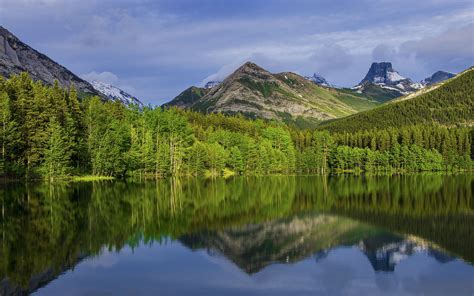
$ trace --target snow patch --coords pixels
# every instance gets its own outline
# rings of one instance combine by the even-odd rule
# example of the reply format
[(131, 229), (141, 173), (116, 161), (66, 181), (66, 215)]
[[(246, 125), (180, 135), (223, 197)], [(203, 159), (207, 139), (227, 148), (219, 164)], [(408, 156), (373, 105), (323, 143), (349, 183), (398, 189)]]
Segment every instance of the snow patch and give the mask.
[(395, 82), (407, 79), (406, 77), (401, 76), (398, 72), (394, 71), (392, 72), (387, 72), (387, 77), (390, 82)]
[(131, 95), (120, 89), (112, 85), (96, 80), (89, 81), (94, 88), (94, 89), (101, 93), (105, 96), (111, 100), (120, 102), (128, 106), (134, 104), (143, 107), (143, 103)]

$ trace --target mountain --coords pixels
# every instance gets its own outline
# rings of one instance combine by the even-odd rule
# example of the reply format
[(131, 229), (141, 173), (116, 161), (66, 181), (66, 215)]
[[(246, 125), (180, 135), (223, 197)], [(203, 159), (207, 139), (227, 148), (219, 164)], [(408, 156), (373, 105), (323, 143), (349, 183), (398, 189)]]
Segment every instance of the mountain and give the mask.
[(474, 67), (467, 70), (444, 82), (419, 91), (415, 93), (370, 110), (322, 124), (320, 128), (338, 132), (353, 132), (359, 130), (369, 130), (375, 128), (398, 127), (415, 124), (427, 124), (432, 123), (450, 126), (457, 125), (470, 126), (474, 126)]
[(222, 82), (220, 81), (210, 81), (206, 83), (204, 87), (204, 88), (209, 89), (214, 87), (220, 84)]
[(7, 78), (14, 74), (18, 74), (22, 72), (28, 72), (33, 79), (43, 81), (44, 83), (52, 85), (56, 79), (61, 87), (68, 87), (73, 83), (80, 93), (88, 95), (100, 95), (89, 82), (83, 80), (66, 68), (60, 65), (45, 55), (37, 51), (21, 41), (14, 35), (6, 29), (0, 26), (0, 76)]
[(415, 83), (410, 79), (400, 75), (398, 71), (394, 70), (390, 62), (383, 62), (377, 63), (373, 62), (368, 72), (362, 81), (357, 85), (353, 89), (360, 93), (364, 94), (375, 100), (382, 102), (411, 93), (423, 87), (420, 83)]
[(132, 105), (137, 105), (143, 108), (143, 104), (142, 102), (126, 92), (112, 85), (98, 81), (94, 80), (90, 82), (94, 89), (102, 94), (107, 98), (111, 100), (120, 102), (127, 106)]
[(454, 259), (438, 250), (430, 243), (414, 236), (407, 238), (389, 233), (380, 228), (376, 228), (364, 223), (346, 218), (324, 214), (307, 214), (289, 218), (285, 218), (254, 224), (214, 231), (201, 232), (185, 235), (179, 238), (182, 244), (194, 250), (205, 248), (210, 256), (224, 256), (248, 274), (256, 274), (268, 266), (277, 263), (286, 264), (299, 262), (311, 256), (317, 262), (321, 262), (333, 251), (341, 247), (351, 247), (359, 249), (367, 258), (375, 271), (393, 272), (397, 264), (410, 256), (424, 251), (439, 261), (448, 262)]
[(230, 75), (221, 83), (205, 92), (197, 88), (193, 88), (186, 90), (166, 105), (171, 106), (178, 106), (204, 112), (220, 112), (228, 114), (241, 113), (252, 118), (261, 118), (291, 121), (301, 118), (312, 120), (326, 120), (350, 115), (362, 110), (367, 110), (377, 106), (376, 102), (352, 91), (341, 91), (337, 89), (321, 87), (296, 74), (288, 72), (273, 74), (253, 63), (247, 62)]
[(313, 76), (305, 76), (304, 78), (318, 85), (325, 86), (329, 87), (330, 85), (324, 77), (316, 73), (314, 73)]
[(221, 254), (238, 266), (243, 271), (249, 274), (257, 273), (269, 265), (276, 263), (294, 263), (302, 260), (316, 253), (323, 254), (334, 246), (357, 244), (361, 240), (372, 230), (370, 226), (345, 218), (323, 214), (306, 215), (269, 221), (258, 224), (254, 224), (217, 231), (211, 231), (182, 236), (178, 239), (186, 246), (192, 249), (206, 248), (210, 255)]
[(440, 71), (436, 71), (432, 76), (428, 77), (421, 81), (421, 83), (422, 85), (427, 86), (441, 82), (451, 78), (455, 76), (456, 75), (448, 72)]

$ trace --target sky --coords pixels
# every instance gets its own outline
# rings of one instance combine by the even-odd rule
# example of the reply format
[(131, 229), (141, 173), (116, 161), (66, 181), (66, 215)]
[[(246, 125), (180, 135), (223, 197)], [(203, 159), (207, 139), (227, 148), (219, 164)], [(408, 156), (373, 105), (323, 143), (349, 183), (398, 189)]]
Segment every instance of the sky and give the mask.
[(302, 75), (321, 74), (332, 84), (339, 86), (354, 86), (364, 77), (371, 63), (375, 61), (390, 61), (399, 73), (418, 82), (438, 70), (456, 73), (474, 65), (474, 0), (396, 0), (311, 0), (226, 0), (50, 0), (0, 0), (0, 23), (23, 41), (85, 79), (95, 79), (118, 86), (146, 103), (159, 105), (170, 100), (191, 85), (201, 86), (210, 80), (222, 80), (246, 61), (252, 61), (273, 73), (291, 71)]

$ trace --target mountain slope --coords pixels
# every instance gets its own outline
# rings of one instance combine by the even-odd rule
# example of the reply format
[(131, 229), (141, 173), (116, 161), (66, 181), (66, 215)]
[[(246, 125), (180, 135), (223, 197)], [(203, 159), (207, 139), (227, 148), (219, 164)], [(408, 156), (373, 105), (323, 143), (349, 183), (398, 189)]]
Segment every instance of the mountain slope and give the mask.
[[(408, 100), (430, 92), (438, 88), (451, 80), (456, 77), (471, 70), (473, 68), (470, 68), (462, 72), (457, 75), (445, 72), (439, 71), (435, 73), (430, 77), (422, 80), (421, 84), (426, 83), (424, 87), (414, 92), (404, 96), (396, 98), (387, 103), (393, 103)], [(445, 73), (450, 75), (441, 74), (438, 77), (438, 73)], [(434, 78), (431, 80), (429, 79)]]
[(33, 79), (43, 81), (44, 83), (52, 85), (56, 79), (61, 87), (68, 87), (73, 83), (80, 93), (91, 95), (100, 95), (93, 87), (90, 83), (80, 78), (66, 68), (55, 62), (45, 55), (40, 53), (21, 41), (6, 29), (0, 26), (0, 76), (7, 78), (14, 74), (18, 74), (22, 72), (28, 72)]
[(338, 132), (351, 132), (359, 130), (367, 130), (375, 128), (396, 127), (413, 124), (428, 123), (436, 123), (444, 125), (463, 125), (472, 126), (474, 122), (474, 67), (467, 70), (430, 91), (408, 99), (386, 104), (371, 110), (363, 112), (344, 118), (321, 124), (321, 128)]
[(117, 101), (122, 103), (127, 106), (132, 105), (137, 105), (141, 107), (144, 106), (142, 102), (126, 92), (112, 85), (98, 81), (94, 80), (90, 82), (93, 88), (102, 94), (110, 100)]
[(221, 83), (211, 89), (202, 97), (195, 96), (197, 90), (188, 89), (166, 105), (171, 106), (181, 106), (204, 112), (220, 112), (230, 114), (241, 113), (249, 117), (256, 118), (276, 119), (288, 121), (299, 117), (311, 119), (324, 120), (346, 116), (357, 112), (375, 107), (377, 103), (357, 94), (319, 86), (296, 74), (287, 72), (277, 74), (273, 74), (252, 63), (248, 62), (243, 65)]
[(198, 101), (205, 95), (210, 91), (210, 88), (205, 87), (203, 88), (193, 86), (188, 88), (182, 92), (171, 101), (163, 105), (166, 106), (173, 106), (181, 108), (189, 108), (195, 103)]

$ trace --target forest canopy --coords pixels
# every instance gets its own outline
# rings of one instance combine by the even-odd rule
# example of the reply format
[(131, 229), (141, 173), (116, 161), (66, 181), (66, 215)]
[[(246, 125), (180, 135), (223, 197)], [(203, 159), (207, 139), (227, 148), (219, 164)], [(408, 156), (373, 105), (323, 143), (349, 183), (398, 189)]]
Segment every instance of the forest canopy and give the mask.
[(472, 129), (456, 127), (450, 128), (431, 123), (405, 125), (400, 128), (380, 128), (352, 133), (338, 129), (333, 132), (317, 130), (301, 130), (280, 122), (247, 119), (240, 115), (205, 114), (173, 108), (126, 106), (118, 102), (104, 101), (97, 96), (80, 100), (74, 87), (63, 89), (56, 83), (50, 87), (34, 81), (25, 73), (6, 80), (0, 80), (0, 176), (53, 179), (86, 174), (120, 177), (133, 176), (153, 177), (240, 174), (252, 175), (343, 172), (406, 172), (452, 170), (469, 170), (472, 166)]

